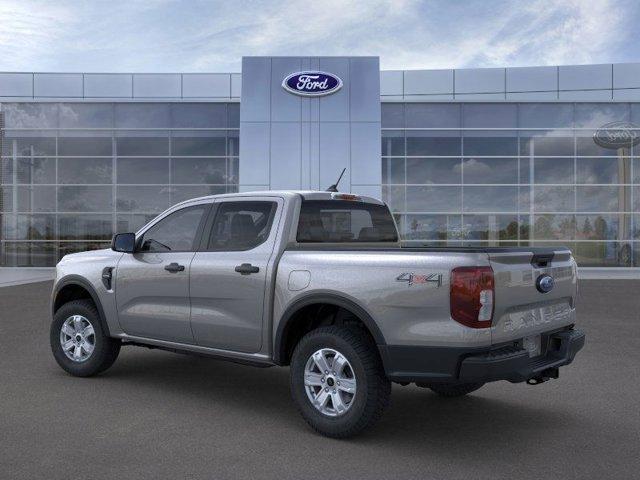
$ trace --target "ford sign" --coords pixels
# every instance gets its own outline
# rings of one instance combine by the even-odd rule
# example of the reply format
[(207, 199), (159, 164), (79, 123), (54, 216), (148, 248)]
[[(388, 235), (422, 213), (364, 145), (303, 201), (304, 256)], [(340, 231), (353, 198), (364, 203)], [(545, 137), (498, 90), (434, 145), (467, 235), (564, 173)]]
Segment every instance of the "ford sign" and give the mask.
[(342, 80), (338, 77), (330, 73), (318, 71), (304, 71), (290, 74), (282, 81), (282, 87), (289, 92), (301, 96), (314, 97), (327, 95), (338, 91), (343, 85)]
[(555, 285), (555, 281), (550, 275), (544, 274), (538, 277), (536, 281), (536, 288), (542, 293), (547, 293), (551, 291)]
[(629, 148), (636, 145), (640, 142), (640, 126), (627, 122), (613, 122), (602, 126), (595, 133), (593, 139), (596, 144), (604, 148), (610, 149)]

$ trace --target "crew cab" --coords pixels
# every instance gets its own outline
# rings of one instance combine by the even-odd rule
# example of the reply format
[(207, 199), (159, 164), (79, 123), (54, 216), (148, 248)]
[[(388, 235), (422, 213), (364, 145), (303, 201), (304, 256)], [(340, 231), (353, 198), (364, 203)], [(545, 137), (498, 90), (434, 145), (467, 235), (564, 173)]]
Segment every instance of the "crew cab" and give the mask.
[(584, 343), (584, 333), (574, 328), (577, 281), (575, 261), (567, 248), (409, 247), (401, 243), (392, 214), (384, 203), (374, 198), (334, 192), (298, 191), (271, 191), (202, 197), (177, 204), (134, 233), (120, 233), (113, 237), (112, 248), (67, 255), (58, 263), (52, 297), (51, 351), (60, 366), (70, 374), (82, 377), (102, 373), (114, 363), (122, 346), (142, 346), (203, 355), (259, 366), (290, 366), (291, 394), (304, 419), (318, 432), (333, 437), (349, 437), (374, 424), (388, 405), (392, 381), (403, 385), (415, 383), (447, 398), (471, 393), (487, 382), (503, 380), (536, 384), (558, 376), (559, 367), (570, 364)]

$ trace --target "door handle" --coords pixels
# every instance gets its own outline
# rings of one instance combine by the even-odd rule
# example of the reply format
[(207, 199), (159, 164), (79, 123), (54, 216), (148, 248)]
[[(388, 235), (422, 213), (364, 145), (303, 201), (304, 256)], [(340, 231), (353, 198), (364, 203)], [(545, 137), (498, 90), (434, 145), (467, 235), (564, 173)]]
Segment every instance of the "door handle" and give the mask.
[(184, 265), (179, 265), (179, 264), (175, 262), (165, 266), (164, 269), (172, 273), (176, 273), (182, 271), (186, 270), (185, 269)]
[(248, 275), (254, 273), (258, 273), (259, 271), (259, 267), (251, 265), (250, 263), (244, 263), (235, 267), (235, 271), (243, 275)]

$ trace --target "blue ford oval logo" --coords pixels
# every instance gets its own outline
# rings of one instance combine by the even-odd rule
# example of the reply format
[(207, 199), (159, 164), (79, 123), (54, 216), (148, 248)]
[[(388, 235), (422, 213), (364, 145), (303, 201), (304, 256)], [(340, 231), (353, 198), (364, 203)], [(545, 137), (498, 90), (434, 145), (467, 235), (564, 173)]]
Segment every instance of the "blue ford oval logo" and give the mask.
[(538, 277), (536, 281), (536, 288), (542, 293), (547, 293), (551, 291), (554, 287), (555, 283), (554, 279), (550, 275), (544, 274)]
[(291, 93), (302, 96), (321, 96), (330, 94), (339, 90), (343, 84), (340, 78), (330, 73), (318, 71), (304, 71), (290, 74), (283, 81), (282, 85), (284, 89)]

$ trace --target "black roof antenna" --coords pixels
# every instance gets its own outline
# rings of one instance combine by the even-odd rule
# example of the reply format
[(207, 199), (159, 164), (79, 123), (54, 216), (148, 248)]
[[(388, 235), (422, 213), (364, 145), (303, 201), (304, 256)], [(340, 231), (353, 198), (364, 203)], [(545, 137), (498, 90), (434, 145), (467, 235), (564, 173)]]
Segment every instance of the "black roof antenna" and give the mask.
[(331, 185), (330, 187), (325, 190), (328, 192), (338, 192), (338, 190), (337, 188), (340, 181), (343, 175), (346, 170), (346, 166), (345, 168), (343, 168), (342, 172), (339, 177), (335, 184)]

